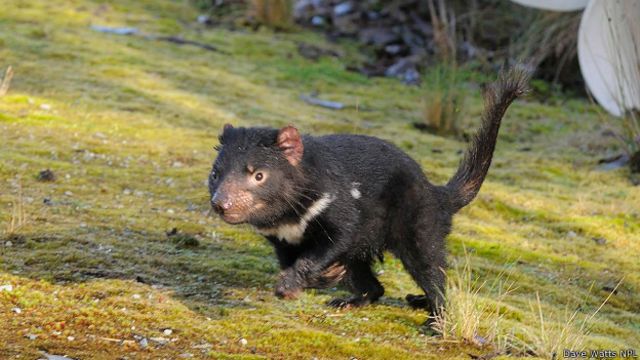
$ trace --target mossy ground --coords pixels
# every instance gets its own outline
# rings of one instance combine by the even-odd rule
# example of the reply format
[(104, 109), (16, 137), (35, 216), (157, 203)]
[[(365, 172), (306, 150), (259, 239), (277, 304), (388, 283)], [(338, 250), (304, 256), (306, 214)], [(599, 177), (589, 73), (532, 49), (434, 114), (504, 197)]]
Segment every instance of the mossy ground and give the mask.
[[(404, 294), (418, 291), (397, 260), (390, 258), (379, 267), (387, 292), (380, 304), (341, 312), (323, 306), (336, 290), (310, 291), (295, 301), (277, 300), (270, 291), (278, 270), (270, 247), (247, 227), (232, 227), (206, 215), (208, 199), (205, 183), (218, 133), (223, 124), (280, 126), (290, 123), (309, 133), (353, 132), (371, 134), (393, 141), (421, 162), (431, 180), (441, 184), (453, 173), (465, 144), (415, 131), (410, 124), (421, 119), (423, 89), (405, 86), (391, 79), (371, 79), (346, 71), (340, 59), (305, 60), (296, 53), (296, 42), (304, 41), (338, 48), (347, 57), (359, 57), (350, 44), (329, 45), (319, 35), (305, 32), (287, 34), (198, 28), (193, 22), (198, 13), (187, 2), (162, 0), (132, 1), (4, 1), (0, 7), (0, 68), (12, 64), (16, 73), (9, 95), (0, 98), (0, 223), (7, 228), (21, 187), (28, 223), (0, 244), (0, 285), (12, 285), (13, 291), (0, 291), (0, 358), (34, 358), (44, 351), (84, 359), (208, 357), (213, 358), (283, 358), (363, 359), (464, 358), (490, 350), (422, 335), (419, 328), (426, 315), (403, 304)], [(579, 309), (580, 320), (594, 312), (619, 280), (623, 283), (597, 316), (587, 340), (590, 348), (640, 348), (640, 188), (630, 186), (625, 171), (595, 172), (593, 155), (605, 152), (612, 145), (598, 134), (601, 126), (593, 106), (579, 99), (544, 105), (526, 99), (513, 105), (504, 123), (492, 168), (478, 199), (458, 215), (449, 242), (452, 260), (469, 251), (473, 270), (481, 279), (491, 281), (508, 267), (517, 288), (497, 304), (515, 335), (535, 331), (538, 313), (531, 306), (539, 292), (546, 323), (561, 324), (567, 313)], [(92, 31), (89, 25), (136, 26), (146, 33), (178, 35), (215, 45), (228, 55), (136, 37), (111, 35)], [(353, 105), (341, 112), (312, 107), (299, 100), (299, 94), (312, 92)], [(476, 127), (481, 104), (478, 94), (466, 101), (468, 127)], [(55, 182), (37, 182), (37, 172), (49, 168), (58, 176)], [(173, 227), (190, 238), (189, 246), (166, 235)], [(483, 289), (480, 295), (493, 302), (492, 289)], [(149, 339), (145, 348), (138, 339)]]

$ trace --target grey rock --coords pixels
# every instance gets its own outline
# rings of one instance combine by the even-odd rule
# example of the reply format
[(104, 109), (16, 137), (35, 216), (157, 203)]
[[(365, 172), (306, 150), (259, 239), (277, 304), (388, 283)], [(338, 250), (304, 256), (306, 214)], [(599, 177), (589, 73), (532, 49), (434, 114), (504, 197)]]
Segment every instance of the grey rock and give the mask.
[(354, 4), (348, 1), (339, 4), (335, 6), (333, 11), (335, 16), (342, 16), (348, 14), (354, 10)]
[(324, 17), (320, 16), (313, 16), (311, 20), (311, 24), (314, 26), (324, 26), (326, 23), (326, 21)]
[(400, 40), (400, 36), (392, 31), (390, 28), (382, 27), (369, 27), (371, 28), (366, 28), (359, 32), (359, 37), (360, 41), (366, 44), (370, 44), (381, 47), (389, 44), (394, 43)]

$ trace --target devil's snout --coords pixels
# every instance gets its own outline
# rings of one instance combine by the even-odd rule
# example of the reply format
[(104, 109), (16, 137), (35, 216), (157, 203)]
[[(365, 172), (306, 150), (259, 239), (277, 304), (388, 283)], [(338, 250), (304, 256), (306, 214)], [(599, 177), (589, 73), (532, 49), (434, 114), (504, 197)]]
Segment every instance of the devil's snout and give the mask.
[(224, 194), (223, 194), (219, 191), (217, 191), (214, 195), (211, 200), (211, 204), (214, 210), (219, 214), (224, 214), (225, 211), (229, 210), (232, 206), (233, 204), (230, 198)]

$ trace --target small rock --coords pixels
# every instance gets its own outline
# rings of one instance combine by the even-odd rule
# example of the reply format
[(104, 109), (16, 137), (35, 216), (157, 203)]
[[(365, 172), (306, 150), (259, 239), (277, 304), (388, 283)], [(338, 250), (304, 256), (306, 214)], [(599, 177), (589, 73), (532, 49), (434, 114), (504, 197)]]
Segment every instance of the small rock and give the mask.
[(401, 39), (399, 35), (392, 31), (388, 28), (384, 27), (370, 27), (364, 29), (360, 31), (359, 36), (360, 41), (366, 44), (371, 44), (375, 46), (380, 47), (388, 45), (396, 42)]
[(199, 15), (197, 18), (197, 22), (204, 25), (210, 25), (213, 23), (210, 16), (208, 15), (202, 14), (204, 15)]
[(43, 352), (42, 353), (46, 358), (48, 360), (67, 360), (71, 359), (70, 357), (50, 354)]
[(47, 104), (41, 104), (40, 107), (41, 111), (42, 110), (48, 111), (51, 110), (51, 105)]
[(131, 195), (132, 191), (130, 189), (126, 188), (123, 191), (123, 195)]
[(69, 336), (68, 335), (67, 340), (71, 342), (75, 340), (75, 337), (73, 336)]
[(172, 329), (168, 328), (163, 330), (163, 334), (166, 336), (170, 336), (173, 332)]
[(391, 55), (395, 55), (399, 54), (402, 50), (402, 46), (397, 44), (391, 44), (393, 45), (389, 45), (385, 46), (385, 52), (386, 52)]
[(419, 85), (420, 81), (420, 75), (418, 71), (414, 68), (409, 68), (404, 74), (402, 78), (402, 80), (405, 84), (410, 85)]
[(50, 169), (46, 169), (39, 172), (37, 178), (38, 181), (47, 182), (51, 182), (55, 181), (56, 177), (54, 173)]
[(179, 355), (179, 357), (184, 358), (192, 358), (193, 356), (193, 354), (189, 353), (183, 353)]
[(314, 26), (321, 26), (325, 25), (326, 22), (324, 17), (320, 16), (313, 16), (311, 20), (311, 24)]
[(572, 231), (570, 231), (567, 233), (567, 237), (570, 238), (576, 238), (577, 236), (576, 232)]
[(20, 308), (16, 307), (12, 308), (12, 311), (17, 314), (21, 314), (22, 310)]
[(167, 212), (169, 214), (173, 214), (176, 212), (172, 209), (167, 209), (166, 213)]
[(483, 345), (487, 344), (487, 339), (479, 335), (475, 335), (474, 337), (474, 341), (479, 345), (483, 346)]
[(140, 341), (139, 339), (139, 345), (143, 348), (149, 347), (148, 346), (148, 342), (147, 338), (143, 337)]
[(38, 335), (32, 334), (26, 334), (25, 337), (26, 338), (30, 340), (33, 340), (37, 339)]
[(13, 245), (14, 244), (10, 241), (6, 241), (5, 244), (6, 247), (12, 247)]
[(169, 341), (170, 340), (162, 337), (150, 337), (149, 340), (156, 343), (160, 345), (166, 345)]
[(411, 69), (415, 69), (415, 65), (414, 61), (410, 58), (402, 58), (392, 65), (384, 72), (387, 77), (402, 77), (407, 70)]
[(239, 342), (242, 346), (246, 346), (248, 343), (248, 341), (246, 339), (242, 338), (239, 341)]
[(73, 196), (73, 193), (70, 191), (65, 191), (64, 194), (65, 196), (69, 196), (69, 197)]
[(205, 343), (200, 343), (202, 344), (192, 346), (192, 348), (197, 349), (203, 349), (205, 350), (210, 349), (214, 346), (208, 343), (204, 342)]
[(595, 237), (591, 239), (594, 241), (595, 241), (597, 245), (606, 245), (607, 241), (605, 238), (599, 237)]
[(341, 16), (345, 15), (349, 13), (353, 10), (354, 6), (351, 2), (347, 1), (339, 4), (335, 6), (333, 11), (335, 16)]
[(333, 24), (338, 33), (342, 35), (351, 36), (356, 35), (360, 29), (360, 24), (358, 23), (357, 14), (351, 14), (353, 15), (348, 15), (337, 17), (333, 19)]
[(13, 286), (11, 284), (8, 284), (4, 285), (0, 285), (0, 292), (5, 291), (9, 292), (13, 291)]
[(141, 297), (141, 295), (139, 294), (133, 294), (132, 297), (134, 299), (140, 299)]

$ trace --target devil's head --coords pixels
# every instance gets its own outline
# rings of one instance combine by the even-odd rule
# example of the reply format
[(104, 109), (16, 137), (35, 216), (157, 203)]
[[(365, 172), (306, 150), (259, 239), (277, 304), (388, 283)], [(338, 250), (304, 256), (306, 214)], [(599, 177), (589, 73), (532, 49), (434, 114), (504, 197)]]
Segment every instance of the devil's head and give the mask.
[(296, 128), (288, 126), (279, 130), (268, 128), (235, 128), (226, 124), (219, 138), (220, 143), (218, 154), (209, 177), (209, 187), (212, 207), (225, 221), (232, 224), (247, 223), (260, 227), (268, 227), (295, 207), (303, 176), (300, 166), (304, 150), (301, 136)]

